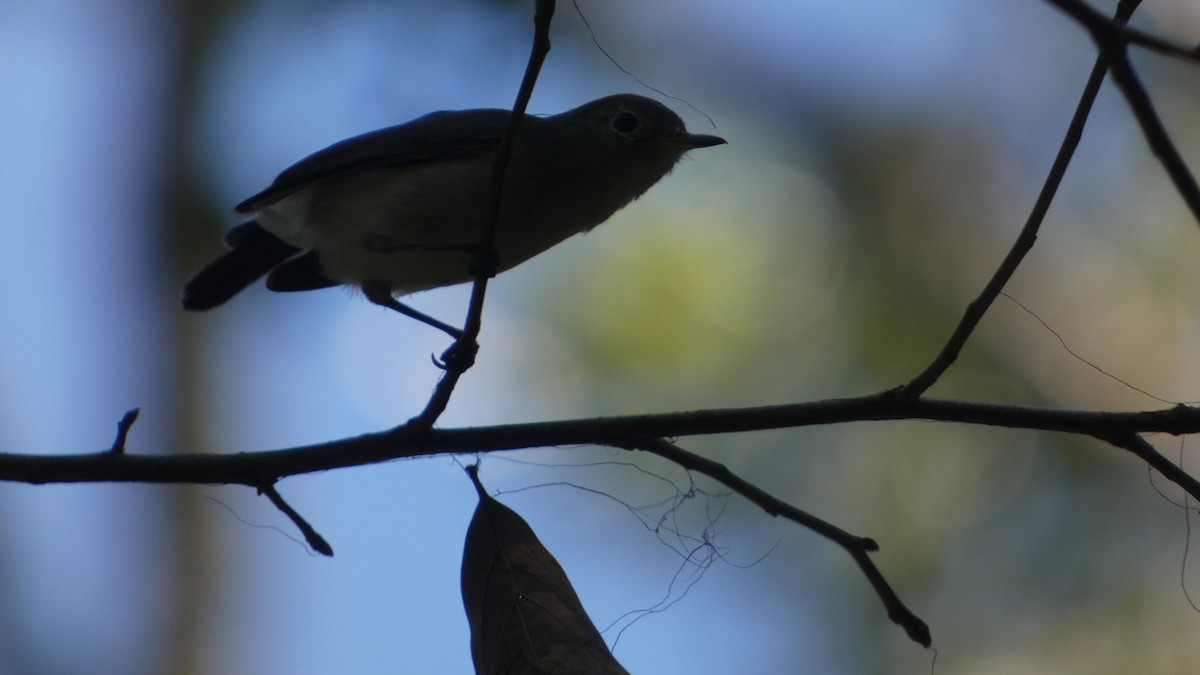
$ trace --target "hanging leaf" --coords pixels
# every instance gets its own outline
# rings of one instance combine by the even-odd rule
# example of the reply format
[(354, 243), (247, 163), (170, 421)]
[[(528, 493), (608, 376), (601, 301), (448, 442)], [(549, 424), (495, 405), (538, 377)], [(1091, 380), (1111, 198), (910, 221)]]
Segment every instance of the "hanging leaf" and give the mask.
[(629, 675), (613, 657), (582, 606), (561, 566), (540, 542), (528, 524), (512, 510), (489, 497), (477, 477), (477, 467), (469, 467), (469, 473), (481, 498), (467, 533), (462, 570), (462, 593), (471, 631), (472, 655), (477, 675), (547, 675), (552, 674)]

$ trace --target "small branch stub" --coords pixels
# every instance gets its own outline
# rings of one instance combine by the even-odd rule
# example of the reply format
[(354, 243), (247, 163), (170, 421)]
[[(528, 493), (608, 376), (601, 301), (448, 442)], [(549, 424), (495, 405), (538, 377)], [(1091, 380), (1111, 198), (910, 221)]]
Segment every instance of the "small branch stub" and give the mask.
[(330, 544), (296, 511), (286, 502), (275, 488), (273, 483), (258, 487), (258, 492), (264, 495), (283, 513), (292, 521), (301, 532), (309, 546), (317, 552), (328, 557), (333, 557), (333, 550)]
[(140, 412), (140, 408), (133, 408), (125, 413), (117, 425), (117, 433), (112, 446), (109, 451), (112, 454), (124, 454), (126, 443), (129, 431), (138, 418)]

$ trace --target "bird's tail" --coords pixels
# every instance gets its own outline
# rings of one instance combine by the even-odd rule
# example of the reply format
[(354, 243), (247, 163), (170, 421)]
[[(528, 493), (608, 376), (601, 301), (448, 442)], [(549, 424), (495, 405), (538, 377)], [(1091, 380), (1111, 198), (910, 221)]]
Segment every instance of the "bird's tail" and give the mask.
[(184, 287), (181, 302), (184, 309), (194, 311), (205, 311), (221, 305), (243, 289), (289, 258), (299, 253), (300, 249), (288, 244), (269, 232), (254, 220), (235, 227), (226, 235), (225, 240), (230, 250), (196, 274)]

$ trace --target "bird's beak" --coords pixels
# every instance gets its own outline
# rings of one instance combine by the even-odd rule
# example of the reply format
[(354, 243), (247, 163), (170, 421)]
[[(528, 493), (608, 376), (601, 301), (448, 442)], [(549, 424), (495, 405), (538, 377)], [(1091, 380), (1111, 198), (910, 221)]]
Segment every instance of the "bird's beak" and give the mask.
[(697, 134), (685, 134), (675, 137), (678, 143), (688, 150), (719, 145), (728, 143), (725, 139), (717, 136)]

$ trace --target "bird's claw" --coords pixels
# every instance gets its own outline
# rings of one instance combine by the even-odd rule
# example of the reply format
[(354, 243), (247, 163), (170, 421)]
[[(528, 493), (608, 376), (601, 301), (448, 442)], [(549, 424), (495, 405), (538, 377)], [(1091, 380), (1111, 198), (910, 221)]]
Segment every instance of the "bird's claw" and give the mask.
[(460, 339), (454, 342), (440, 357), (431, 357), (435, 366), (443, 370), (463, 373), (474, 364), (478, 349), (478, 343), (474, 341), (467, 343)]

